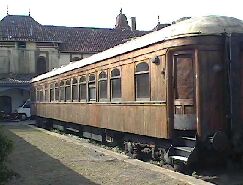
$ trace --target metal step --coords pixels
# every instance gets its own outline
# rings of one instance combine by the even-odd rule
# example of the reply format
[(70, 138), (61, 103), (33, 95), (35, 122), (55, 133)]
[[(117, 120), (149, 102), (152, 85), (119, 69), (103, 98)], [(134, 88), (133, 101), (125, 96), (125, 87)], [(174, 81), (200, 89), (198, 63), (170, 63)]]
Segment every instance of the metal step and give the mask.
[(173, 162), (177, 161), (181, 161), (186, 162), (188, 161), (188, 158), (187, 157), (179, 156), (171, 156), (171, 158), (173, 161)]
[(194, 137), (195, 138), (191, 137), (178, 137), (180, 138), (176, 138), (173, 142), (173, 145), (176, 146), (183, 146), (190, 147), (194, 148), (196, 145), (196, 138)]
[(188, 158), (193, 150), (194, 150), (194, 148), (185, 146), (182, 146), (178, 147), (174, 147), (174, 155), (177, 156), (187, 157)]

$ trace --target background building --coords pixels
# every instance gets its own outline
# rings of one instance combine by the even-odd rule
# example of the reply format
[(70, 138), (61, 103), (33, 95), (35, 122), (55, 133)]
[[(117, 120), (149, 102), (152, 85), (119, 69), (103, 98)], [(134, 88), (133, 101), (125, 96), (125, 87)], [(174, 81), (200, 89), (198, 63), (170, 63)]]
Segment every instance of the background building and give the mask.
[(115, 28), (102, 28), (80, 27), (50, 26), (42, 25), (36, 21), (31, 16), (13, 15), (9, 15), (9, 14), (0, 21), (0, 111), (11, 112), (15, 110), (19, 106), (27, 99), (29, 98), (30, 86), (29, 82), (32, 77), (44, 73), (53, 69), (77, 60), (88, 57), (92, 55), (125, 42), (132, 38), (144, 35), (149, 32), (136, 30), (136, 25), (135, 18), (132, 18), (132, 27), (128, 25), (127, 17), (120, 11), (119, 15), (116, 18), (116, 24)]

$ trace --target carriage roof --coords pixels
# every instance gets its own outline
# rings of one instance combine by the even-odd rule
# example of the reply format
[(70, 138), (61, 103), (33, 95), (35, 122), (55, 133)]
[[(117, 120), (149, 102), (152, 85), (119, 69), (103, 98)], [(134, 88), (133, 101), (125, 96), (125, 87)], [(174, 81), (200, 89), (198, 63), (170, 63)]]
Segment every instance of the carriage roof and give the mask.
[(98, 62), (127, 52), (142, 48), (155, 43), (163, 41), (181, 37), (203, 35), (210, 35), (226, 33), (243, 33), (243, 21), (232, 17), (220, 16), (205, 16), (201, 17), (197, 17), (188, 19), (172, 25), (159, 30), (137, 38), (104, 51), (87, 58), (85, 58), (79, 61), (73, 62), (67, 65), (53, 70), (44, 74), (38, 76), (32, 79), (32, 82), (40, 81), (41, 80), (61, 74), (72, 70), (80, 68), (84, 66)]

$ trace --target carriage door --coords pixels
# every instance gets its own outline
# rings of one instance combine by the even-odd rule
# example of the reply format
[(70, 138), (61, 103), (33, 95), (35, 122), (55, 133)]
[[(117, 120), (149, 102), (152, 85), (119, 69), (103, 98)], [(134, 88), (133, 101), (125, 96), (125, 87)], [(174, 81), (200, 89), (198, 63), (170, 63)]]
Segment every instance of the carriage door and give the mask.
[(179, 53), (174, 53), (173, 58), (173, 73), (174, 79), (173, 77), (174, 105), (174, 129), (183, 130), (195, 130), (196, 128), (196, 122), (195, 99), (195, 93), (194, 64), (194, 58), (192, 53), (183, 53), (177, 52)]

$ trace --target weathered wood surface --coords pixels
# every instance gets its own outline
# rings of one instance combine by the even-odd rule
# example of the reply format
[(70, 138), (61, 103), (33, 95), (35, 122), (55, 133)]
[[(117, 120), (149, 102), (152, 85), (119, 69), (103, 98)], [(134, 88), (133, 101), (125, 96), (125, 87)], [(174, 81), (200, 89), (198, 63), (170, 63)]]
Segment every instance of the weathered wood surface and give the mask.
[(107, 128), (123, 132), (136, 133), (134, 134), (145, 135), (161, 138), (167, 138), (166, 110), (166, 106), (161, 104), (103, 104), (95, 103), (91, 104), (77, 103), (39, 103), (37, 107), (38, 116), (55, 119), (63, 121), (70, 122), (102, 128)]

